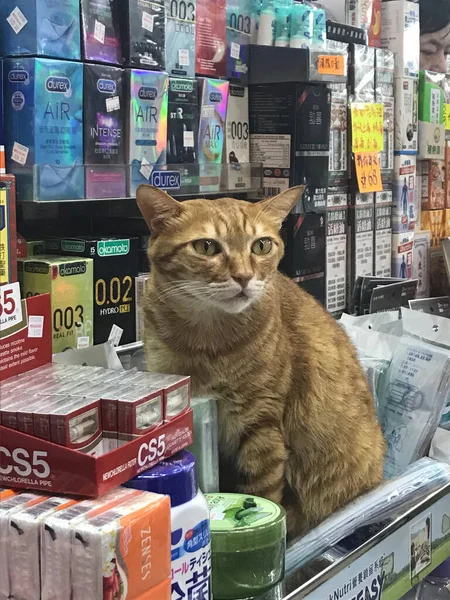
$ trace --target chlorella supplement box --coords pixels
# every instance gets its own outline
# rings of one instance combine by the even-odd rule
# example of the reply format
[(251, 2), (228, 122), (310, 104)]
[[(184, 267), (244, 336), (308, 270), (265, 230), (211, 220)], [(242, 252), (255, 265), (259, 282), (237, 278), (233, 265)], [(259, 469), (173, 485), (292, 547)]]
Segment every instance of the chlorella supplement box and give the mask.
[(53, 347), (53, 352), (58, 353), (70, 348), (86, 347), (93, 344), (93, 301), (92, 297), (93, 277), (93, 261), (88, 258), (43, 256), (18, 261), (23, 297), (29, 297), (50, 292), (51, 296)]
[(94, 300), (94, 344), (100, 344), (108, 340), (112, 332), (120, 345), (136, 341), (136, 334), (135, 279), (138, 274), (138, 259), (139, 245), (138, 238), (113, 239), (85, 238), (61, 239), (61, 251), (63, 255), (83, 257), (89, 257), (93, 262), (93, 280), (90, 294)]
[[(17, 186), (18, 198), (22, 199), (59, 200), (84, 198), (84, 168), (79, 166), (83, 164), (83, 64), (74, 62), (36, 58), (18, 58), (4, 60), (4, 87), (5, 123), (9, 123), (5, 131), (5, 148), (8, 169), (17, 176)], [(37, 168), (33, 178), (33, 165), (41, 165)]]

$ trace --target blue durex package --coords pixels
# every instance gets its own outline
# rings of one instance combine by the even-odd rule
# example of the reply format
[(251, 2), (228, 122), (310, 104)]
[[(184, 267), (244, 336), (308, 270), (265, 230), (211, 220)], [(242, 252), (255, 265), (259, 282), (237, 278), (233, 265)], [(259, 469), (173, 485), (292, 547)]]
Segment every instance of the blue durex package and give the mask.
[(24, 57), (5, 59), (4, 64), (5, 122), (9, 124), (5, 131), (5, 146), (8, 171), (16, 175), (17, 181), (18, 198), (25, 200), (55, 200), (84, 198), (84, 192), (83, 147), (83, 67), (82, 63), (48, 59)]
[(196, 0), (191, 0), (188, 2), (173, 2), (173, 0), (166, 0), (165, 53), (165, 60), (166, 70), (170, 76), (181, 77), (195, 77), (195, 38)]
[(250, 43), (251, 35), (251, 24), (252, 0), (227, 0), (226, 7), (226, 20), (227, 28), (226, 32), (227, 40), (227, 78), (244, 85), (248, 84), (248, 47)]
[(80, 47), (80, 0), (0, 0), (0, 55), (7, 56), (32, 55), (79, 60), (81, 56)]

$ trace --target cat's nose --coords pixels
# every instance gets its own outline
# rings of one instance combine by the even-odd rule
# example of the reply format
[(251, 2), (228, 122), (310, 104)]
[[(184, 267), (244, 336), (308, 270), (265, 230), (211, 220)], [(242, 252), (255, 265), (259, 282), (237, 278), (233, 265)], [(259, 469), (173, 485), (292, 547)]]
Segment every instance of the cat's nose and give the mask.
[(244, 289), (248, 286), (248, 284), (252, 278), (252, 275), (238, 274), (240, 275), (232, 276), (233, 280), (237, 283)]

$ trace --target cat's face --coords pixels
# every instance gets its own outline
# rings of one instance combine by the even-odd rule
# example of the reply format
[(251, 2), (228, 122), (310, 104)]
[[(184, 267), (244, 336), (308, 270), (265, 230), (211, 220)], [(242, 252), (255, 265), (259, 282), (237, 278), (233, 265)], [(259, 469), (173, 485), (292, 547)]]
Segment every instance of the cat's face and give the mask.
[(201, 312), (217, 310), (229, 313), (240, 313), (262, 298), (283, 254), (284, 248), (279, 232), (282, 221), (303, 192), (303, 188), (294, 188), (272, 199), (253, 204), (228, 198), (217, 200), (194, 200), (180, 203), (163, 192), (149, 186), (141, 186), (138, 191), (137, 198), (140, 209), (152, 233), (149, 252), (152, 268), (158, 276), (158, 293), (167, 300), (174, 299), (192, 310)]

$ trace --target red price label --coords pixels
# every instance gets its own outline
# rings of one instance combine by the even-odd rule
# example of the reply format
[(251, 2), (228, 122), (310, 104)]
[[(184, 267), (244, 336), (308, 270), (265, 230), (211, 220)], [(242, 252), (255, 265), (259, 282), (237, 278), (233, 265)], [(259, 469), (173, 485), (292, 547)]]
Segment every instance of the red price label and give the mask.
[(0, 331), (4, 331), (22, 322), (22, 309), (19, 283), (16, 283), (0, 286)]

